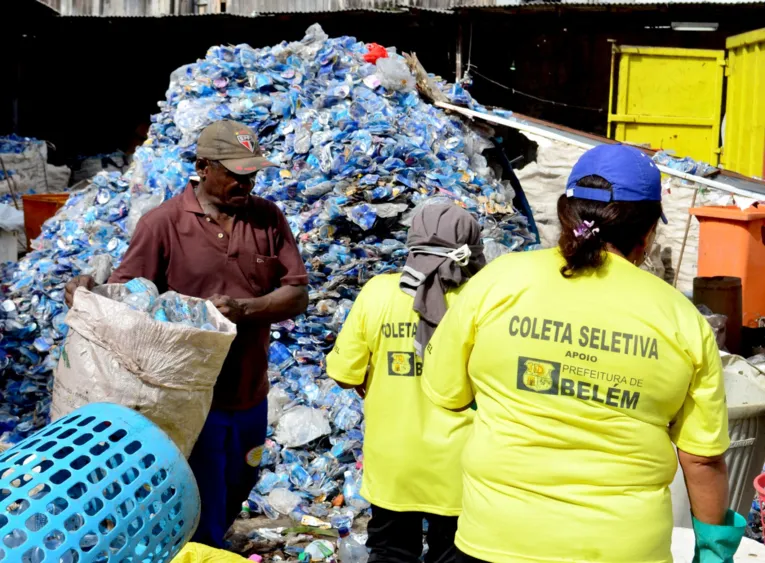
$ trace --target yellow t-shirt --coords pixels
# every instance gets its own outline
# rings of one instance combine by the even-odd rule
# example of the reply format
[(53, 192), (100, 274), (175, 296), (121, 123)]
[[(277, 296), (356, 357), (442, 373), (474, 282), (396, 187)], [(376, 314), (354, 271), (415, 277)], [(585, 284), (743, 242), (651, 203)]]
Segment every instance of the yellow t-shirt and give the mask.
[[(427, 399), (420, 388), (422, 363), (415, 353), (413, 345), (419, 318), (413, 310), (413, 298), (399, 290), (400, 275), (379, 275), (370, 280), (360, 292), (340, 333), (333, 351), (327, 356), (327, 371), (330, 377), (345, 384), (358, 385), (363, 383), (369, 367), (365, 403), (364, 473), (361, 493), (370, 503), (394, 511), (418, 511), (447, 516), (459, 515), (461, 507), (461, 480), (460, 457), (475, 411), (457, 413), (441, 409)], [(447, 293), (447, 305), (451, 302), (459, 288)]]
[(236, 554), (230, 552), (209, 547), (202, 544), (190, 542), (186, 544), (182, 550), (173, 558), (172, 563), (247, 563), (248, 560)]
[(477, 415), (463, 454), (463, 506), (456, 543), (468, 555), (496, 563), (549, 562), (671, 563), (672, 512), (669, 489), (677, 464), (672, 442), (688, 453), (703, 456), (720, 455), (729, 445), (722, 368), (713, 332), (691, 302), (665, 282), (612, 254), (598, 272), (566, 280), (558, 273), (564, 262), (557, 249), (509, 255), (498, 258), (471, 280), (446, 314), (425, 352), (422, 389), (437, 404), (453, 410), (477, 400)]

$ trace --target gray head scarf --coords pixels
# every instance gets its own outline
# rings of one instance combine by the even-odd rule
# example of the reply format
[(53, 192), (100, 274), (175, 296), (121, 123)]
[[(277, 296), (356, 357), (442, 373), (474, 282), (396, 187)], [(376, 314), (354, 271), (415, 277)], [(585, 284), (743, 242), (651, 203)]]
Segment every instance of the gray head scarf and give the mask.
[(486, 264), (481, 240), (479, 223), (466, 211), (453, 203), (424, 205), (414, 216), (408, 234), (407, 245), (410, 251), (400, 281), (401, 290), (414, 297), (413, 309), (418, 313), (420, 318), (415, 338), (415, 351), (421, 357), (437, 326), (447, 311), (445, 294), (449, 287), (459, 287)]

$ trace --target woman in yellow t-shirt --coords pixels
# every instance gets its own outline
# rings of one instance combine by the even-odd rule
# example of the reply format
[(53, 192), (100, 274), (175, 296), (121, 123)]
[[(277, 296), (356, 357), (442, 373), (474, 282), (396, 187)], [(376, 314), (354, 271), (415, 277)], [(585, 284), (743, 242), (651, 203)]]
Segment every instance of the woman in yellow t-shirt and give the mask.
[[(500, 563), (555, 562), (671, 563), (672, 510), (669, 489), (679, 459), (686, 478), (701, 562), (726, 560), (724, 550), (736, 547), (743, 531), (740, 517), (735, 530), (720, 525), (733, 523), (733, 513), (727, 512), (728, 486), (723, 455), (729, 444), (722, 369), (713, 331), (688, 299), (660, 279), (638, 268), (651, 246), (662, 214), (660, 173), (650, 158), (636, 148), (606, 144), (587, 152), (574, 167), (565, 192), (557, 202), (562, 231), (557, 249), (500, 256), (471, 280), (446, 313), (425, 353), (422, 389), (434, 403), (446, 409), (461, 409), (475, 400), (478, 408), (463, 454), (463, 507), (455, 543), (463, 562), (488, 561)], [(709, 539), (729, 532), (726, 543)]]
[(469, 213), (452, 202), (441, 203), (436, 199), (419, 208), (413, 217), (407, 240), (409, 254), (402, 274), (375, 276), (362, 288), (327, 359), (327, 373), (344, 388), (356, 387), (365, 398), (364, 472), (361, 493), (372, 505), (372, 517), (368, 525), (369, 563), (416, 563), (423, 555), (423, 519), (428, 523), (426, 563), (453, 563), (456, 556), (454, 540), (462, 500), (460, 454), (472, 424), (473, 410), (457, 412), (440, 409), (426, 398), (420, 387), (423, 354), (438, 323), (467, 280), (485, 265), (480, 225)]

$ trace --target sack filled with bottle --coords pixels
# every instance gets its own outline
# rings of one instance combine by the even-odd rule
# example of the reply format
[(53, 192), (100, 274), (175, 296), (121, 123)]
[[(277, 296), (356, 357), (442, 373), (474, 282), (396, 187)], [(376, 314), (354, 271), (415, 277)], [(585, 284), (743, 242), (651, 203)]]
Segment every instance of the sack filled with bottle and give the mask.
[(228, 320), (209, 302), (171, 292), (160, 295), (152, 282), (138, 278), (124, 284), (106, 284), (89, 291), (80, 287), (65, 321), (70, 328), (56, 369), (52, 397), (51, 418), (55, 420), (88, 403), (99, 402), (117, 403), (141, 412), (166, 432), (187, 457), (200, 433), (211, 405), (214, 386), (236, 332), (236, 326)]

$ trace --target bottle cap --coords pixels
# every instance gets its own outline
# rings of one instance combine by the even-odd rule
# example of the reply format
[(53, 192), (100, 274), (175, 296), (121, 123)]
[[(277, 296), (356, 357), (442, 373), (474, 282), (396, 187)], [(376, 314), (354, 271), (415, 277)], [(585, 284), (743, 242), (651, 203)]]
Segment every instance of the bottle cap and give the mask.
[(338, 529), (338, 533), (340, 537), (347, 537), (349, 534), (349, 530), (347, 527), (343, 526)]

